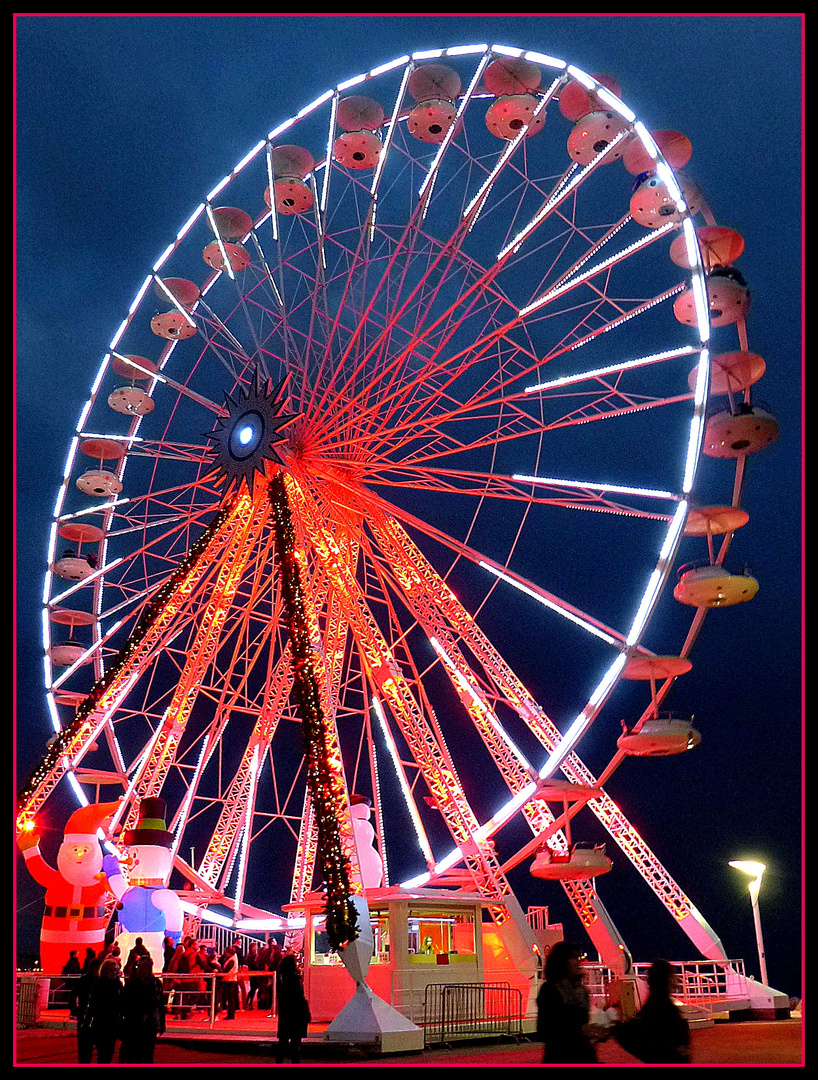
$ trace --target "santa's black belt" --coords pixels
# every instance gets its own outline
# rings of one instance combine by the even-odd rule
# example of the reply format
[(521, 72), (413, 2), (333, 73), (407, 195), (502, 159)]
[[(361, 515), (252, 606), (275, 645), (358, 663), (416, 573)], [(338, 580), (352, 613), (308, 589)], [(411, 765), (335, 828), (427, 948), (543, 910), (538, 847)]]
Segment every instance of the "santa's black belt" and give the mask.
[(49, 917), (66, 918), (99, 918), (105, 916), (106, 912), (105, 907), (54, 907), (45, 905), (44, 915)]

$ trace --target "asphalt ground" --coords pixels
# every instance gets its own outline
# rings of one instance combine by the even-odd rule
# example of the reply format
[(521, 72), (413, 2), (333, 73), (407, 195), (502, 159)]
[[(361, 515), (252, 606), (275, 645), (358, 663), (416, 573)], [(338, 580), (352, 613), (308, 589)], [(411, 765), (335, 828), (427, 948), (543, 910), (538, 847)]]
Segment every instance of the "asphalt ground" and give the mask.
[[(697, 1066), (804, 1066), (803, 1029), (801, 1019), (771, 1021), (727, 1022), (692, 1031), (692, 1065)], [(447, 1049), (430, 1049), (419, 1053), (369, 1057), (362, 1053), (318, 1044), (305, 1045), (301, 1065), (292, 1067), (452, 1067), (484, 1066), (522, 1067), (540, 1064), (542, 1047), (534, 1042), (514, 1043), (481, 1042)], [(220, 1067), (224, 1065), (267, 1066), (275, 1064), (273, 1042), (252, 1043), (188, 1040), (164, 1036), (158, 1041), (154, 1068), (177, 1064)], [(39, 1028), (16, 1030), (15, 1067), (77, 1066), (76, 1041), (73, 1031)], [(638, 1063), (610, 1039), (599, 1047), (600, 1066), (656, 1068)]]

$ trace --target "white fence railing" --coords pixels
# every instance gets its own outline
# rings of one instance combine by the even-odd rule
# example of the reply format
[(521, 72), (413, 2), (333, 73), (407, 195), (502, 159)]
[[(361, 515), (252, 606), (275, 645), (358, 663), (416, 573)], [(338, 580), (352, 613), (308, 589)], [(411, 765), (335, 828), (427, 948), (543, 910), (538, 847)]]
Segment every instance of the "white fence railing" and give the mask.
[[(746, 995), (744, 991), (746, 980), (744, 961), (740, 959), (719, 961), (702, 959), (694, 961), (670, 961), (679, 972), (679, 986), (674, 996), (684, 1004), (705, 1007), (727, 1001), (743, 999)], [(594, 1004), (598, 1007), (604, 1008), (609, 999), (611, 984), (616, 982), (617, 976), (604, 965), (589, 963), (586, 967), (586, 982)], [(639, 986), (646, 992), (649, 963), (635, 963), (633, 973)]]

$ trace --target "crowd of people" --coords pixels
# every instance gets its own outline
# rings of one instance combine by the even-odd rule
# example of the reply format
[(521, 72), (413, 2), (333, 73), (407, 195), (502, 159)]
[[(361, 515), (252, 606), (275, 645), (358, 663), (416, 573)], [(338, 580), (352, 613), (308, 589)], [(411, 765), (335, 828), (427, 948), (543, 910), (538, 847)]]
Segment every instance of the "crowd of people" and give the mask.
[(176, 946), (170, 938), (165, 941), (164, 974), (177, 977), (168, 981), (175, 1002), (174, 1007), (180, 1016), (187, 1018), (204, 1009), (209, 1010), (209, 976), (217, 975), (220, 989), (216, 1002), (218, 1019), (234, 1020), (238, 1011), (266, 1011), (269, 1017), (273, 1004), (275, 975), (284, 952), (277, 941), (257, 945), (252, 942), (246, 950), (241, 939), (237, 939), (219, 955), (214, 948), (190, 938), (186, 938)]
[(96, 954), (89, 947), (83, 960), (74, 952), (61, 973), (71, 978), (68, 1007), (77, 1024), (78, 1062), (111, 1064), (119, 1042), (119, 1063), (153, 1064), (157, 1037), (165, 1032), (168, 1014), (187, 1019), (202, 1011), (209, 1017), (212, 993), (216, 1019), (234, 1020), (238, 1011), (265, 1011), (269, 1019), (278, 1000), (278, 1059), (300, 1060), (300, 1045), (307, 1032), (309, 1012), (295, 955), (282, 950), (277, 941), (245, 947), (239, 938), (220, 953), (189, 936), (177, 945), (170, 937), (165, 939), (163, 972), (155, 972), (153, 960), (142, 939), (138, 937), (124, 962), (116, 942)]

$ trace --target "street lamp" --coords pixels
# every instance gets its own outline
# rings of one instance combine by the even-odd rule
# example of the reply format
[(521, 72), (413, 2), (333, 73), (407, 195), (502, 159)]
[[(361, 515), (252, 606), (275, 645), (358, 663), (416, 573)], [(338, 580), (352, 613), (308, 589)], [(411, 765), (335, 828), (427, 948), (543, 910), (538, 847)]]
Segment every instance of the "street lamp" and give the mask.
[(766, 962), (761, 928), (758, 899), (762, 877), (766, 868), (765, 864), (756, 861), (746, 860), (730, 861), (729, 865), (741, 871), (750, 877), (749, 886), (759, 958), (761, 984), (768, 986)]

